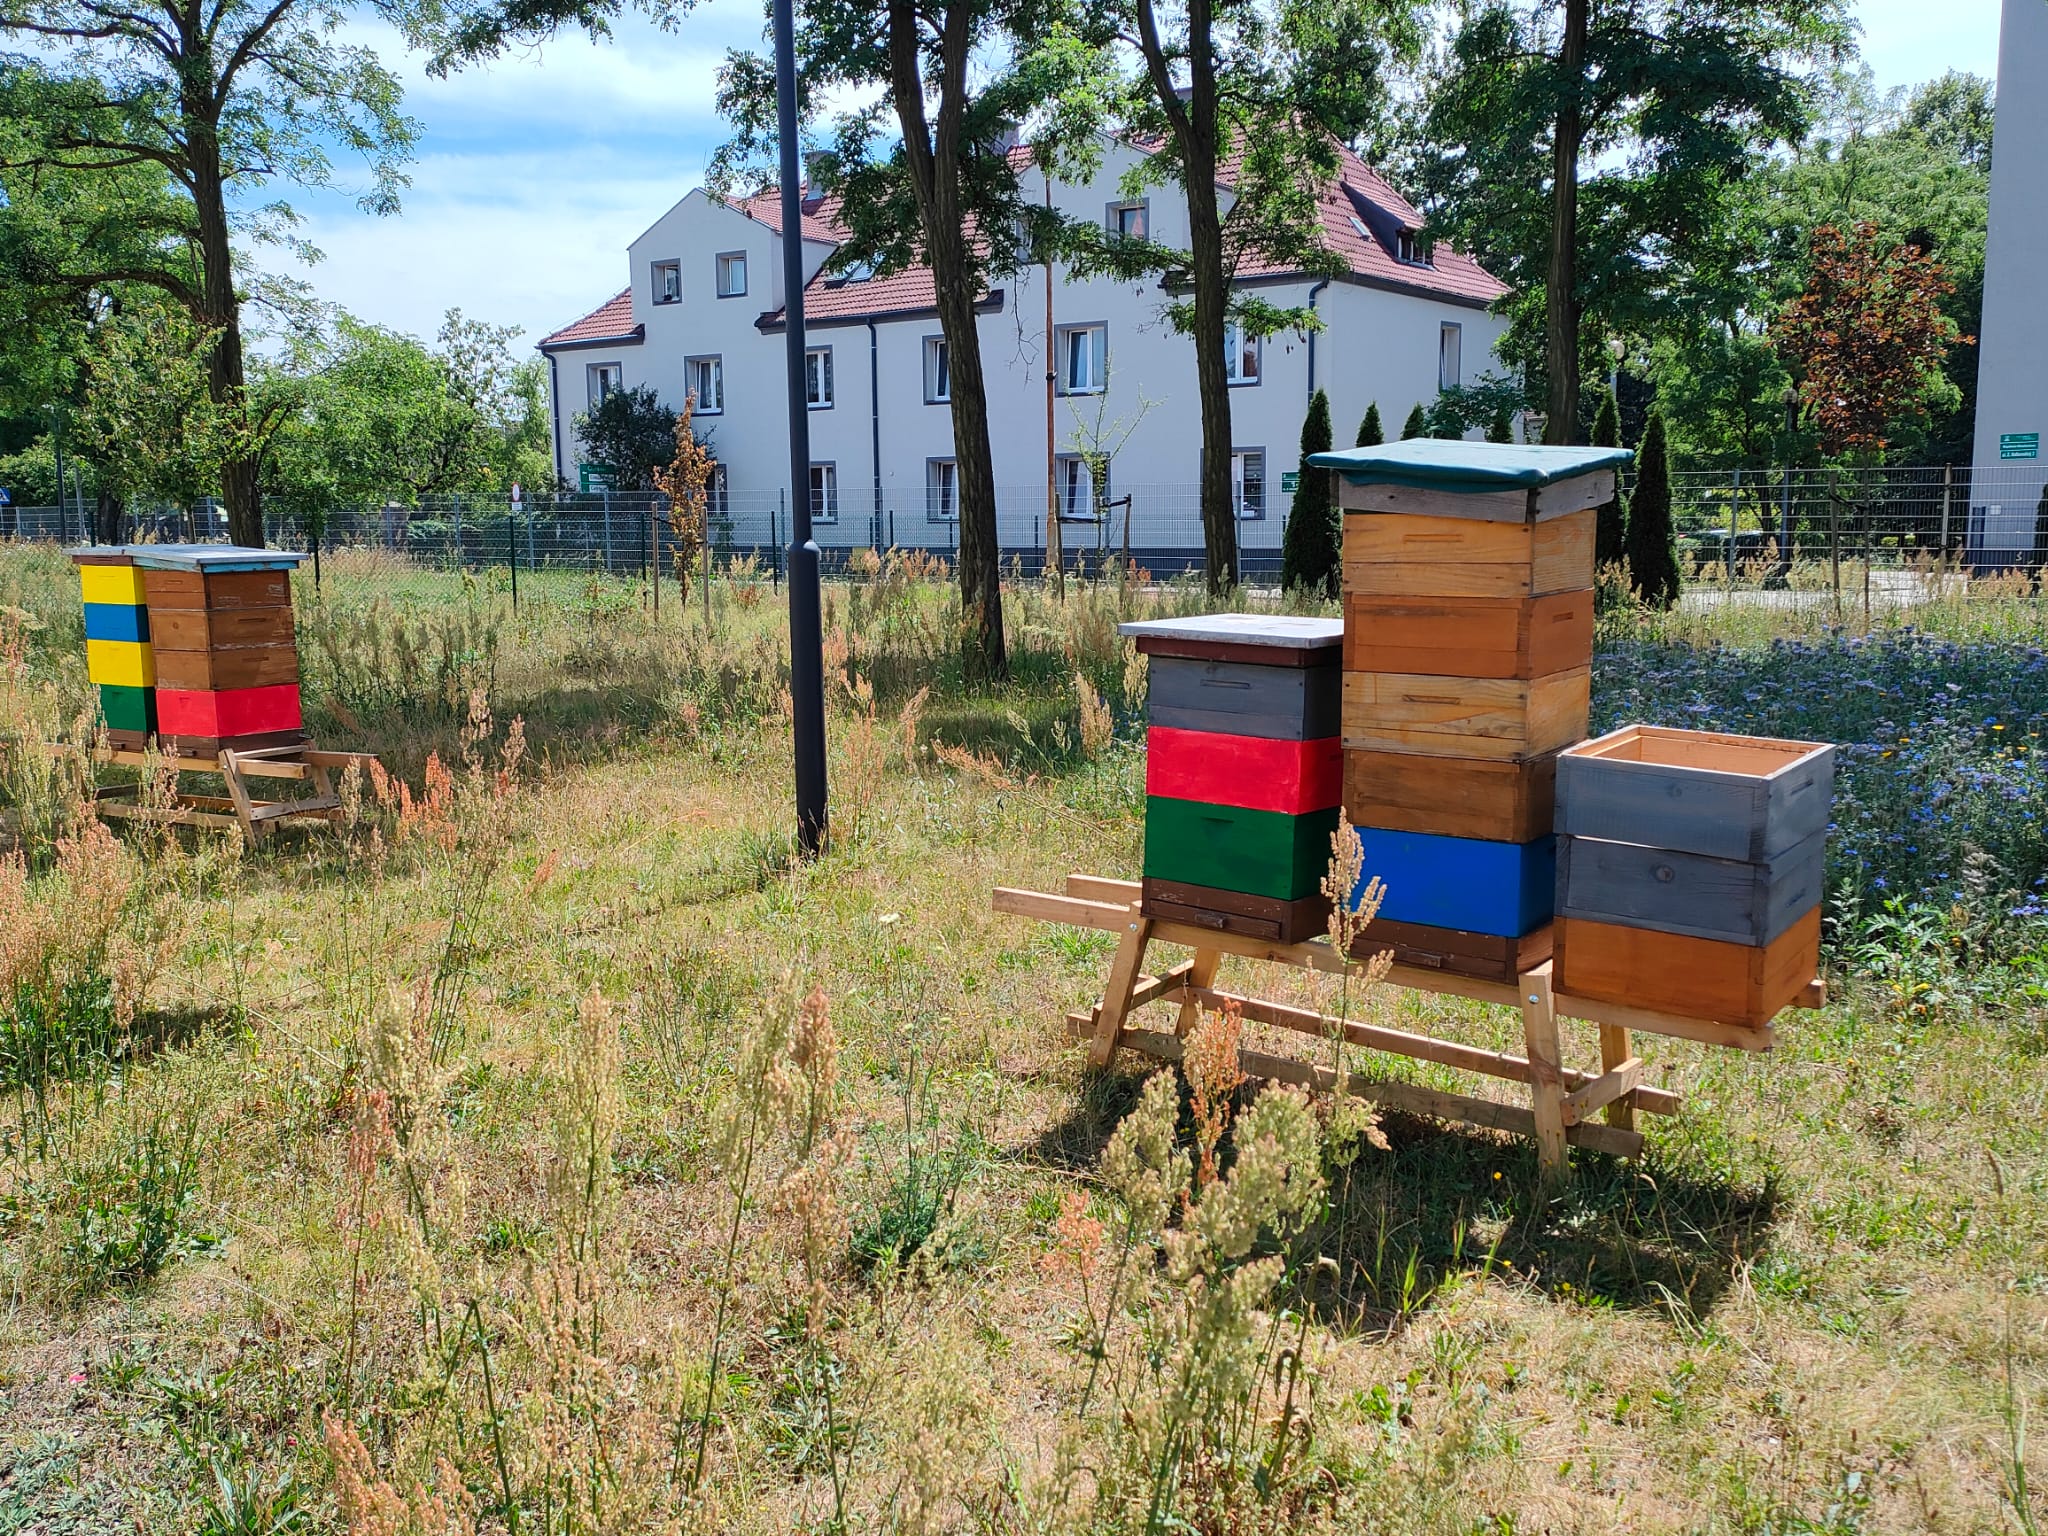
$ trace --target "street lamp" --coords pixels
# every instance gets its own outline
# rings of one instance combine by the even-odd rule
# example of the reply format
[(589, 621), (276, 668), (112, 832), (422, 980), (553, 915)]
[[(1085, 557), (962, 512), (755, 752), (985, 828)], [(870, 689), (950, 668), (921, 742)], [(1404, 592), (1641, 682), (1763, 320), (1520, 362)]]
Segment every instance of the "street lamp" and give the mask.
[(799, 171), (793, 0), (773, 0), (773, 23), (776, 76), (789, 439), (793, 512), (788, 557), (793, 733), (799, 852), (813, 857), (825, 847), (828, 823), (819, 550), (813, 538), (807, 400), (804, 383), (806, 355), (802, 221), (802, 181)]

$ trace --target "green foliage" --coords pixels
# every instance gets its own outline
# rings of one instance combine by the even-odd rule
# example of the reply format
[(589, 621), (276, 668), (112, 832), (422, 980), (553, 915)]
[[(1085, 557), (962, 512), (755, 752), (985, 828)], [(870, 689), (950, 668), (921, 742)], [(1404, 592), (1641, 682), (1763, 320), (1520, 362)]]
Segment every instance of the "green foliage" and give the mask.
[(654, 470), (667, 466), (674, 457), (675, 411), (663, 403), (650, 385), (613, 389), (593, 410), (575, 416), (575, 429), (592, 462), (608, 466), (614, 473), (613, 485), (620, 490), (649, 490)]
[(1312, 398), (1300, 436), (1299, 489), (1295, 492), (1284, 534), (1282, 576), (1283, 587), (1290, 591), (1308, 590), (1337, 597), (1341, 575), (1341, 524), (1332, 494), (1330, 471), (1308, 467), (1309, 455), (1329, 451), (1333, 445), (1333, 430), (1328, 396), (1319, 388)]
[[(1595, 569), (1624, 560), (1626, 524), (1619, 489), (1616, 496), (1596, 509)], [(1612, 389), (1602, 386), (1599, 390), (1598, 406), (1591, 436), (1591, 444), (1596, 447), (1619, 448), (1621, 444), (1618, 404)]]
[(102, 486), (123, 499), (150, 498), (186, 505), (219, 489), (221, 463), (247, 453), (250, 435), (239, 412), (217, 407), (210, 391), (205, 356), (217, 338), (196, 328), (184, 309), (164, 301), (147, 299), (116, 313), (96, 327), (83, 357), (83, 401), (76, 423), (77, 450), (96, 464)]
[(1628, 512), (1625, 549), (1631, 587), (1642, 602), (1654, 608), (1668, 609), (1676, 603), (1681, 585), (1672, 512), (1668, 452), (1662, 415), (1652, 412), (1636, 461), (1636, 482)]
[[(1416, 435), (1459, 440), (1475, 430), (1485, 431), (1493, 441), (1511, 441), (1513, 416), (1525, 403), (1524, 388), (1518, 381), (1490, 373), (1468, 386), (1455, 386), (1441, 390), (1435, 402), (1423, 411), (1424, 430)], [(1492, 432), (1505, 424), (1505, 436), (1491, 437)], [(1404, 427), (1404, 437), (1410, 435)]]
[(162, 1101), (128, 1115), (108, 1146), (93, 1149), (64, 1167), (52, 1207), (62, 1214), (60, 1263), (70, 1291), (81, 1297), (144, 1284), (181, 1256), (213, 1247), (219, 1239), (196, 1229), (201, 1167), (212, 1150), (203, 1126), (203, 1111), (195, 1099), (172, 1103)]
[(1385, 439), (1377, 400), (1369, 404), (1359, 426), (1354, 446), (1366, 447), (1383, 445)]
[(18, 983), (12, 998), (0, 1012), (0, 1089), (26, 1088), (37, 1092), (53, 1080), (98, 1076), (108, 1071), (125, 1041), (110, 980), (95, 969), (78, 974)]
[(1429, 422), (1425, 407), (1421, 402), (1417, 402), (1404, 422), (1400, 436), (1403, 441), (1429, 436)]

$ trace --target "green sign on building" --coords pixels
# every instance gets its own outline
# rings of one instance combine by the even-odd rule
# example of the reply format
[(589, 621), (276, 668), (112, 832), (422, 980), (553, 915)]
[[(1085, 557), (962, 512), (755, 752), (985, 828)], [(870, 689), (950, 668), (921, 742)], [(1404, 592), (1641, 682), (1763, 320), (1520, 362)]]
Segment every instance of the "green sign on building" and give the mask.
[(2021, 433), (2004, 433), (1999, 436), (1999, 456), (2001, 460), (2037, 460), (2040, 455), (2040, 434), (2036, 432)]
[(1298, 492), (1301, 474), (1297, 471), (1283, 471), (1281, 478), (1281, 491), (1285, 494), (1292, 494)]

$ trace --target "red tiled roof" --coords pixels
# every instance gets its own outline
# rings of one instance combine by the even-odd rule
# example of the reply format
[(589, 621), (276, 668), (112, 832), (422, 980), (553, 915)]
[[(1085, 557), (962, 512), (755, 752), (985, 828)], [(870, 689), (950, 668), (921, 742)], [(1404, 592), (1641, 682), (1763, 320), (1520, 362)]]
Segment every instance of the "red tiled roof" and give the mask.
[(632, 314), (632, 296), (630, 286), (602, 305), (571, 324), (544, 338), (538, 345), (543, 348), (571, 343), (591, 341), (639, 339), (638, 329), (634, 324)]
[(1373, 234), (1373, 211), (1391, 225), (1418, 231), (1424, 222), (1417, 210), (1350, 149), (1339, 146), (1340, 168), (1337, 180), (1323, 188), (1318, 200), (1325, 243), (1346, 261), (1354, 275), (1464, 300), (1489, 303), (1507, 293), (1509, 287), (1485, 271), (1474, 258), (1439, 241), (1426, 265), (1400, 262), (1383, 240)]
[[(838, 220), (839, 198), (834, 196), (805, 197), (801, 220), (803, 239), (836, 245), (845, 238), (845, 228)], [(780, 235), (782, 227), (782, 210), (779, 190), (768, 190), (740, 200), (734, 206), (742, 213)]]

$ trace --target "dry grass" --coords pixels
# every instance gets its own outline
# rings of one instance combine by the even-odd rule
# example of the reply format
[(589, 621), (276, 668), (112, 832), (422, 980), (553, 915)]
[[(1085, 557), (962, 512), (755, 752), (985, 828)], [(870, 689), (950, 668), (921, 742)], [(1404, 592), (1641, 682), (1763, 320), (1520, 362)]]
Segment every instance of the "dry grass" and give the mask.
[[(0, 1532), (345, 1530), (519, 1531), (1996, 1531), (2020, 1529), (2048, 1465), (2014, 1434), (2048, 1382), (2048, 1162), (2039, 1132), (2048, 1071), (2026, 1001), (1955, 1011), (1936, 1032), (1848, 994), (1762, 1059), (1650, 1041), (1657, 1079), (1689, 1095), (1639, 1168), (1583, 1159), (1571, 1194), (1546, 1202), (1524, 1145), (1397, 1119), (1349, 1134), (1206, 1073), (1198, 1117), (1130, 1075), (1091, 1076), (1055, 1022), (1101, 984), (1104, 941), (991, 914), (988, 888), (1137, 868), (1142, 776), (1113, 592), (1019, 601), (1019, 689), (991, 699), (958, 686), (943, 604), (910, 578), (833, 593), (835, 798), (859, 813), (821, 863), (788, 861), (791, 790), (773, 604), (714, 589), (714, 630), (604, 591), (512, 616), (500, 597), (303, 616), (325, 738), (385, 750), (409, 797), (366, 784), (346, 835), (293, 837), (257, 857), (203, 844), (121, 850), (148, 901), (108, 923), (107, 963), (162, 953), (124, 984), (147, 1045), (9, 1098), (0, 1117)], [(1, 681), (31, 727), (83, 699), (49, 562), (0, 556), (0, 602), (48, 617)], [(159, 1221), (171, 1237), (154, 1278), (81, 1272), (80, 1210), (94, 1204)], [(1349, 1013), (1505, 1044), (1515, 1021), (1472, 1004), (1352, 991)], [(18, 900), (62, 911), (83, 857), (35, 851)], [(1328, 985), (1230, 963), (1220, 983), (1333, 1007)], [(1346, 1067), (1438, 1081), (1436, 1069), (1350, 1055)], [(512, 718), (523, 717), (527, 759), (505, 770)], [(189, 1196), (164, 1199), (165, 1169), (189, 1171)]]

